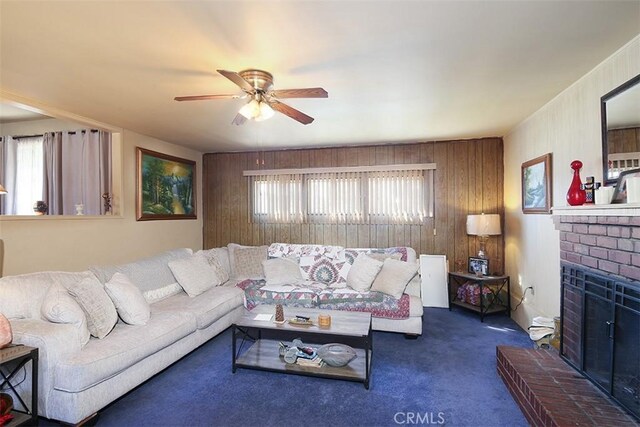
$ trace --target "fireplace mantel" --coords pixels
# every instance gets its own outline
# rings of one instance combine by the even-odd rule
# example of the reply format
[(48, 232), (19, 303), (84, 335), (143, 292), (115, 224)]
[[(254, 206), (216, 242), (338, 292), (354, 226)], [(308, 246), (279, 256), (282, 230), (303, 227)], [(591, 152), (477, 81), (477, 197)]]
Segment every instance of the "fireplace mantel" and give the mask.
[(640, 203), (634, 204), (619, 204), (597, 205), (592, 204), (579, 206), (560, 206), (551, 208), (553, 216), (632, 216), (640, 216)]

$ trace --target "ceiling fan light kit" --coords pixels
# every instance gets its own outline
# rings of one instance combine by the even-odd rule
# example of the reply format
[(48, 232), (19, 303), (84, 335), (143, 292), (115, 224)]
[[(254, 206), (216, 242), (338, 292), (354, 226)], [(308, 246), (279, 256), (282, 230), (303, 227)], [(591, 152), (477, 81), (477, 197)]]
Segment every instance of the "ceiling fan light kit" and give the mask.
[(222, 75), (230, 80), (238, 86), (245, 92), (245, 96), (231, 95), (202, 95), (175, 97), (175, 101), (185, 101), (219, 99), (235, 99), (249, 96), (251, 100), (241, 108), (232, 123), (237, 125), (241, 125), (252, 119), (258, 122), (271, 118), (277, 111), (305, 125), (313, 122), (313, 118), (279, 101), (279, 99), (292, 98), (327, 98), (328, 94), (322, 87), (295, 89), (273, 90), (273, 77), (271, 73), (256, 69), (247, 69), (237, 73), (232, 71), (222, 70), (216, 70)]

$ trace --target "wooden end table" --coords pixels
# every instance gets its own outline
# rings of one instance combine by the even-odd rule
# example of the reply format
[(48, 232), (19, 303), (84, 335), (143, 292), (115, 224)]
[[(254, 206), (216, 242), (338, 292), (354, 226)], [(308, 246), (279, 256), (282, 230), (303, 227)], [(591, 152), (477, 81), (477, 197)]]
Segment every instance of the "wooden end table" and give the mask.
[[(10, 412), (14, 417), (5, 427), (19, 426), (24, 424), (33, 425), (38, 425), (38, 348), (21, 345), (13, 345), (0, 350), (0, 389), (3, 389), (7, 385), (17, 399), (14, 403), (14, 409)], [(11, 382), (15, 375), (31, 360), (31, 378), (32, 382), (31, 405), (30, 410)], [(20, 403), (22, 409), (15, 409), (15, 404)], [(8, 369), (11, 363), (12, 369)]]

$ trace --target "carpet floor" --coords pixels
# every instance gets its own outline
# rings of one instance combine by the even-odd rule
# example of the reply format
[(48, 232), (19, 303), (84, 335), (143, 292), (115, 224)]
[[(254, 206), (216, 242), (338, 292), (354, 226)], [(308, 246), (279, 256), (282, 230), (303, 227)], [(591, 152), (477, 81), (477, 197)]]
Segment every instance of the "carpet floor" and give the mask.
[(453, 426), (526, 426), (527, 422), (496, 372), (496, 345), (532, 346), (527, 334), (513, 321), (502, 315), (488, 316), (482, 324), (477, 315), (459, 308), (453, 310), (425, 308), (423, 336), (415, 340), (406, 340), (402, 334), (375, 332), (372, 383), (368, 391), (359, 383), (239, 369), (235, 374), (231, 374), (231, 330), (226, 331), (101, 411), (97, 426), (277, 426), (292, 425), (315, 426), (388, 426), (402, 424), (443, 424)]

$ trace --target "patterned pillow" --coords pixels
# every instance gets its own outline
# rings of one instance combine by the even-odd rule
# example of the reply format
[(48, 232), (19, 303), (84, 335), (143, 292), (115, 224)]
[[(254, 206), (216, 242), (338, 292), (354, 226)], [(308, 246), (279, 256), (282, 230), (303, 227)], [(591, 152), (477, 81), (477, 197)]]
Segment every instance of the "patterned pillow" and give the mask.
[(102, 339), (111, 331), (116, 324), (118, 317), (116, 309), (100, 282), (96, 279), (86, 278), (79, 282), (71, 285), (67, 288), (68, 292), (76, 301), (80, 306), (84, 312), (87, 320), (87, 326), (90, 333), (97, 338)]
[(235, 279), (260, 279), (264, 278), (262, 264), (267, 258), (267, 246), (244, 246), (232, 243), (228, 245), (230, 264), (232, 275)]
[(318, 255), (314, 256), (302, 256), (300, 259), (300, 268), (304, 279), (312, 281), (319, 282), (336, 287), (346, 286), (346, 277), (341, 276), (341, 270), (343, 270), (347, 263), (345, 260), (339, 261), (328, 258), (322, 255)]

